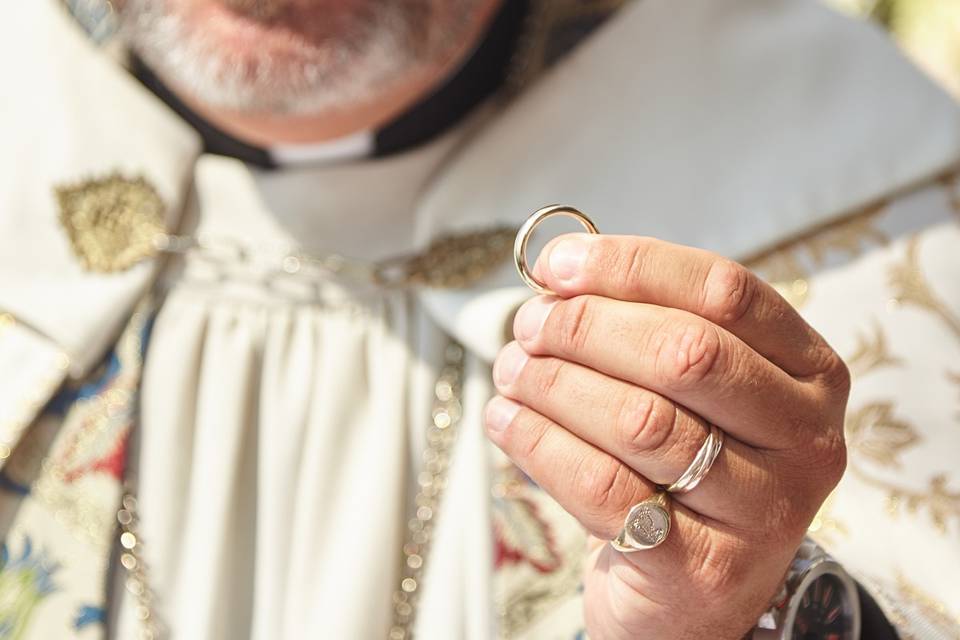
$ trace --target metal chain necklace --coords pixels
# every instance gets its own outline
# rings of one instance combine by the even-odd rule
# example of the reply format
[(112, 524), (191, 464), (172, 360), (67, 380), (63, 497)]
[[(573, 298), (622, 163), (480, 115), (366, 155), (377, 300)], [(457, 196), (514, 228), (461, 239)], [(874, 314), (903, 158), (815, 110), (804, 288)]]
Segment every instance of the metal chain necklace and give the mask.
[(143, 544), (139, 532), (139, 520), (137, 499), (129, 486), (125, 485), (121, 500), (121, 507), (117, 512), (119, 543), (122, 550), (119, 559), (120, 565), (126, 572), (125, 589), (136, 599), (135, 615), (140, 624), (138, 631), (138, 640), (156, 640), (160, 637), (161, 625), (153, 605), (153, 595), (148, 580), (147, 567), (143, 554)]
[(426, 432), (426, 444), (422, 456), (422, 469), (417, 477), (418, 490), (414, 500), (415, 515), (407, 522), (407, 534), (402, 548), (404, 560), (399, 587), (393, 594), (393, 623), (388, 634), (389, 640), (407, 640), (411, 638), (425, 561), (431, 545), (435, 519), (446, 484), (451, 451), (455, 442), (462, 413), (461, 396), (464, 352), (460, 345), (450, 342), (445, 349), (444, 363), (434, 387), (434, 402), (431, 421)]

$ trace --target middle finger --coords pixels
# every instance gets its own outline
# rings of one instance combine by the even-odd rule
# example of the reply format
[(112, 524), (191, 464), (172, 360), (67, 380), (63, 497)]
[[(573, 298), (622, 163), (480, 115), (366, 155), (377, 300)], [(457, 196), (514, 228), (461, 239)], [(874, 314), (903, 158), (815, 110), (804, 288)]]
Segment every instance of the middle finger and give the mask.
[(688, 312), (646, 304), (626, 302), (585, 294), (566, 300), (539, 296), (525, 303), (518, 312), (514, 324), (514, 336), (526, 352), (532, 355), (549, 355), (576, 362), (595, 370), (661, 394), (708, 418), (729, 434), (752, 446), (773, 449), (793, 449), (812, 435), (808, 429), (816, 400), (814, 393), (724, 329)]

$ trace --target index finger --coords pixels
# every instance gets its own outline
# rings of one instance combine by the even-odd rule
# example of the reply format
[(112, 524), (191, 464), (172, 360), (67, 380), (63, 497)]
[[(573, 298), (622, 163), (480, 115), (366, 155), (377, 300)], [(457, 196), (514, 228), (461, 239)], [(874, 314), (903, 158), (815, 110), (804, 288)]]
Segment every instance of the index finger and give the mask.
[(763, 356), (794, 377), (805, 378), (828, 372), (838, 365), (839, 359), (822, 337), (767, 283), (738, 263), (707, 251), (674, 244), (648, 237), (574, 233), (555, 238), (542, 250), (532, 272), (560, 297), (594, 294), (630, 302), (640, 302), (679, 309), (699, 315), (734, 334)]

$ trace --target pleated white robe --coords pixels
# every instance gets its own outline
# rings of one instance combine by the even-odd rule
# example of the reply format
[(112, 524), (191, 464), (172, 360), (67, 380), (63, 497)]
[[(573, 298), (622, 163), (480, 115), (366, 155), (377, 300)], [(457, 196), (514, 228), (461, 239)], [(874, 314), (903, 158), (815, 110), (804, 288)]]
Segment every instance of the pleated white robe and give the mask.
[[(423, 149), (396, 159), (279, 173), (255, 173), (237, 161), (212, 156), (199, 159), (190, 213), (197, 235), (217, 247), (244, 246), (251, 256), (242, 260), (222, 249), (172, 260), (163, 279), (162, 300), (147, 351), (143, 383), (138, 467), (142, 538), (157, 612), (177, 638), (381, 638), (390, 624), (392, 594), (399, 584), (408, 507), (431, 409), (432, 389), (448, 339), (410, 292), (275, 273), (282, 249), (335, 250), (360, 258), (384, 257), (383, 251), (409, 249), (413, 234), (409, 218), (420, 185), (459, 134), (454, 133)], [(465, 549), (459, 536), (440, 542), (427, 559), (426, 572), (433, 572), (435, 556), (460, 555), (483, 570), (467, 572), (470, 604), (458, 605), (449, 623), (467, 629), (462, 612), (476, 607), (472, 628), (489, 632), (489, 517), (484, 508), (489, 494), (478, 408), (490, 394), (489, 367), (468, 357), (461, 446), (473, 449), (481, 459), (457, 469), (449, 481), (457, 495), (477, 494), (473, 504), (444, 507), (440, 526), (471, 527), (473, 548)], [(427, 580), (445, 585), (437, 613), (443, 617), (463, 578), (442, 570)], [(117, 638), (136, 637), (135, 601), (125, 593)], [(298, 185), (316, 196), (302, 199)], [(445, 564), (460, 573), (460, 561)]]

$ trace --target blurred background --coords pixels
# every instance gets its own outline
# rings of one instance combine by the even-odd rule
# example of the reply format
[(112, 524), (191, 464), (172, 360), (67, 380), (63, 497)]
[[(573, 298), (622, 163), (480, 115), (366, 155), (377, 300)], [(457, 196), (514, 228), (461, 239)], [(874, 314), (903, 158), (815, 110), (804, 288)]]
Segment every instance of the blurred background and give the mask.
[(960, 100), (960, 0), (827, 0), (828, 4), (847, 13), (876, 22), (888, 29), (911, 58), (956, 97)]

